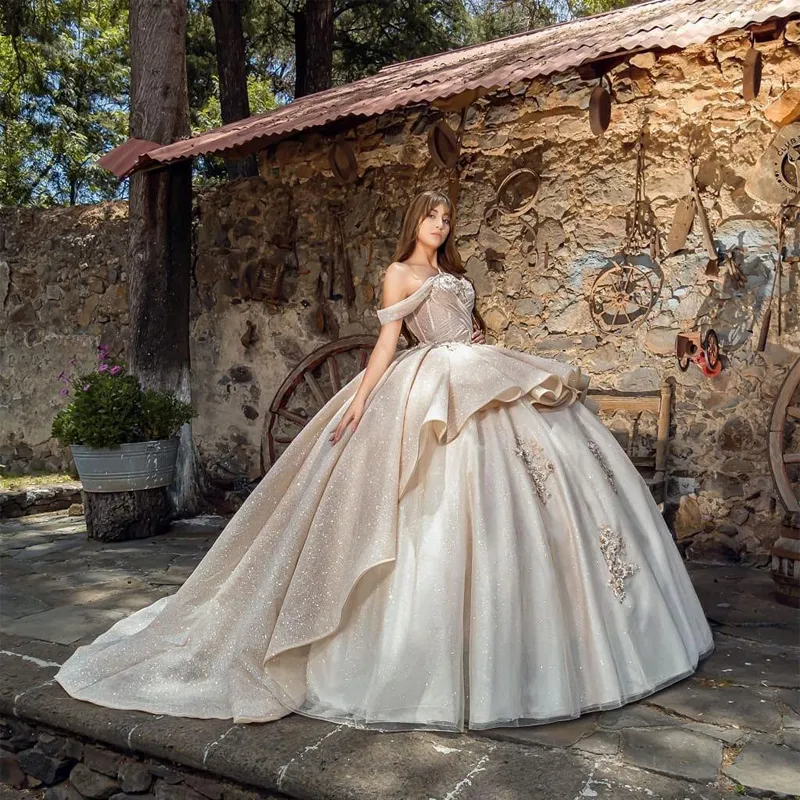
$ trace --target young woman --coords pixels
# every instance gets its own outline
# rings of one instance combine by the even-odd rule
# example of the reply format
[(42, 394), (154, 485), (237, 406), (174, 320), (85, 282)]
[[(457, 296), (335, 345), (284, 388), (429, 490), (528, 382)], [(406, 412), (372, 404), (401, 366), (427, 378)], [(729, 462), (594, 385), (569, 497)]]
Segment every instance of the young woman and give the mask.
[[(713, 646), (712, 635), (687, 573), (649, 490), (612, 435), (580, 401), (584, 384), (578, 370), (559, 362), (486, 344), (471, 282), (464, 277), (454, 242), (454, 210), (446, 195), (431, 190), (415, 197), (406, 214), (396, 256), (384, 277), (380, 335), (367, 367), (332, 397), (295, 439), (230, 522), (181, 590), (122, 620), (67, 661), (55, 677), (72, 696), (102, 705), (179, 716), (267, 722), (293, 712), (359, 727), (451, 730), (546, 723), (625, 704), (689, 675)], [(396, 351), (401, 330), (412, 346)]]

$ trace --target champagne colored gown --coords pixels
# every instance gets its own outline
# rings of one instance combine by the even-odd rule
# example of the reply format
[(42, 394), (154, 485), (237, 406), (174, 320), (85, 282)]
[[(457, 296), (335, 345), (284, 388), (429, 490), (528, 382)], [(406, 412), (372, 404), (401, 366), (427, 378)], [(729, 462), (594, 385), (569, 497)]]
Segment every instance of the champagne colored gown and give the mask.
[(231, 718), (237, 722), (270, 721), (294, 712), (360, 728), (451, 730), (546, 723), (632, 702), (690, 674), (713, 647), (712, 633), (673, 540), (644, 481), (608, 430), (580, 400), (581, 372), (566, 364), (498, 346), (471, 343), (474, 290), (466, 279), (439, 271), (405, 299), (378, 312), (381, 324), (403, 317), (421, 343), (398, 353), (369, 395), (361, 421), (334, 446), (328, 440), (364, 377), (361, 371), (312, 418), (232, 518), (187, 582), (175, 593), (123, 619), (89, 645), (78, 648), (55, 677), (71, 696), (105, 706), (196, 718)]

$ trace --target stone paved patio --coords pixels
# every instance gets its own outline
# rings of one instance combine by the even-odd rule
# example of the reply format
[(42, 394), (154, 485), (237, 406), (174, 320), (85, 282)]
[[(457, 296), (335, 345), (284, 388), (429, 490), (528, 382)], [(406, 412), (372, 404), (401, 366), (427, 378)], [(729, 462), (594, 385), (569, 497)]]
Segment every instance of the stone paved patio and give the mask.
[(668, 800), (800, 796), (800, 626), (797, 612), (774, 602), (769, 572), (760, 569), (693, 565), (690, 571), (716, 635), (717, 649), (693, 677), (630, 706), (565, 723), (455, 735), (416, 732), (395, 734), (366, 732), (293, 715), (273, 723), (232, 726), (228, 720), (186, 720), (105, 709), (71, 699), (51, 678), (57, 667), (77, 645), (90, 641), (117, 619), (177, 589), (195, 567), (225, 522), (211, 516), (178, 523), (163, 537), (107, 545), (88, 540), (82, 519), (53, 512), (0, 521), (0, 671), (0, 714), (90, 738), (121, 752), (163, 759), (268, 792), (271, 797), (312, 798), (413, 798), (430, 799), (505, 798)]

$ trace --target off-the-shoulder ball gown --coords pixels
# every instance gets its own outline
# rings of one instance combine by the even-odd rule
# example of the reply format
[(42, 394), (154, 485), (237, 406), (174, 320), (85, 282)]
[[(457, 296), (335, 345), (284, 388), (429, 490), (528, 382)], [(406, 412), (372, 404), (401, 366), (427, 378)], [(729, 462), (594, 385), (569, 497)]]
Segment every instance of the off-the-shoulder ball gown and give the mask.
[(359, 727), (457, 730), (544, 723), (620, 706), (691, 674), (713, 646), (712, 633), (673, 540), (644, 481), (606, 427), (581, 401), (582, 375), (566, 364), (494, 345), (471, 343), (473, 288), (463, 277), (440, 271), (405, 299), (378, 312), (381, 325), (402, 317), (421, 344), (400, 351), (371, 392), (358, 426), (333, 446), (329, 439), (364, 377), (361, 371), (310, 420), (233, 517), (186, 583), (175, 593), (123, 619), (67, 660), (55, 678), (72, 696), (104, 706), (199, 718), (231, 718), (237, 722), (271, 721), (293, 712)]

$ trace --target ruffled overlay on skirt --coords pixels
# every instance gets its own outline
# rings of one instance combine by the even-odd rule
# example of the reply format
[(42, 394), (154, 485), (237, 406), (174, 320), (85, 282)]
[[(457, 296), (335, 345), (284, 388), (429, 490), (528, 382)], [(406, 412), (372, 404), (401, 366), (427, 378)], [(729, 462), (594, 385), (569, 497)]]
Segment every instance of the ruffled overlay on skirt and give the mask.
[(364, 376), (362, 370), (311, 419), (251, 494), (179, 591), (120, 621), (92, 643), (77, 650), (55, 677), (72, 696), (105, 706), (200, 718), (232, 718), (237, 722), (269, 721), (294, 712), (360, 727), (456, 730), (549, 722), (627, 703), (690, 674), (713, 647), (711, 633), (683, 563), (648, 489), (610, 432), (577, 398), (581, 375), (568, 365), (493, 345), (422, 345), (399, 353), (371, 392), (356, 431), (348, 430), (335, 446), (328, 440)]

